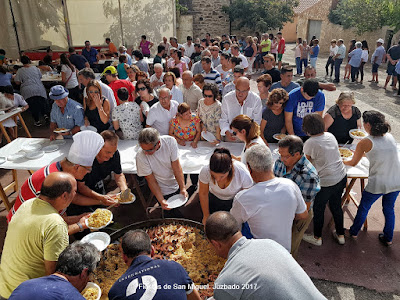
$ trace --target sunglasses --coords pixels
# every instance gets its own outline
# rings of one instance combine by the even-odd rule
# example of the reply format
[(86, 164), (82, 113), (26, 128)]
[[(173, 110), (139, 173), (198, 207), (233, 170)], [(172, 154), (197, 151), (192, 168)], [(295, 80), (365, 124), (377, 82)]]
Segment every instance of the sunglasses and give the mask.
[(146, 150), (142, 148), (143, 151), (147, 153), (149, 153), (155, 151), (156, 148), (159, 143), (158, 141), (156, 144), (154, 144), (152, 149), (150, 149)]
[(136, 89), (139, 91), (143, 91), (147, 89), (146, 87), (141, 87)]
[(211, 95), (208, 95), (204, 94), (203, 93), (204, 97), (208, 98), (212, 98), (215, 96)]

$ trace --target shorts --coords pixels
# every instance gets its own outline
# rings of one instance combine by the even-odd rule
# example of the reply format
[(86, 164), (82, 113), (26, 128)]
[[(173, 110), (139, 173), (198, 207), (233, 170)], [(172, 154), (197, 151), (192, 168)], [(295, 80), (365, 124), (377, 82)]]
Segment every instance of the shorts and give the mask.
[(372, 73), (378, 73), (379, 64), (375, 63), (373, 63), (372, 68)]
[(283, 54), (278, 53), (277, 55), (278, 57), (278, 61), (282, 61)]
[(397, 76), (397, 72), (395, 70), (395, 66), (397, 65), (392, 65), (389, 61), (388, 63), (387, 70), (387, 74), (390, 76)]

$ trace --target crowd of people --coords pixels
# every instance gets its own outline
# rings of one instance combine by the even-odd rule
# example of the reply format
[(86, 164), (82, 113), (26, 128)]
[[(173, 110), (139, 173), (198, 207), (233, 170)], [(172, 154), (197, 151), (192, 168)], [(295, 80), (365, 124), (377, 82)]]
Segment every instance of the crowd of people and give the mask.
[[(72, 48), (60, 59), (63, 85), (51, 86), (48, 96), (52, 102), (50, 111), (46, 91), (41, 81), (41, 68), (31, 65), (29, 57), (21, 56), (22, 66), (14, 76), (1, 76), (0, 81), (10, 80), (0, 89), (6, 98), (25, 109), (31, 109), (35, 126), (43, 126), (41, 115), (50, 128), (49, 139), (72, 139), (73, 143), (66, 157), (35, 172), (23, 183), (15, 203), (6, 217), (9, 223), (0, 266), (0, 299), (23, 299), (30, 292), (31, 300), (56, 295), (63, 286), (72, 295), (83, 289), (98, 260), (98, 253), (85, 244), (74, 243), (68, 246), (68, 235), (79, 239), (89, 230), (85, 221), (95, 208), (118, 204), (117, 200), (107, 194), (105, 181), (111, 174), (121, 192), (129, 188), (122, 170), (118, 144), (119, 139), (137, 139), (139, 146), (136, 156), (137, 176), (146, 183), (167, 217), (187, 217), (182, 209), (168, 207), (167, 199), (178, 194), (190, 197), (197, 191), (191, 203), (198, 203), (207, 238), (218, 255), (228, 260), (216, 281), (215, 299), (260, 299), (268, 293), (275, 299), (325, 299), (296, 261), (301, 240), (321, 247), (326, 203), (332, 213), (335, 225), (332, 236), (342, 246), (347, 238), (356, 238), (372, 204), (382, 196), (385, 226), (378, 240), (387, 247), (392, 244), (394, 225), (394, 204), (400, 190), (400, 183), (396, 174), (400, 166), (396, 144), (384, 115), (377, 111), (360, 111), (356, 106), (353, 92), (342, 92), (334, 105), (325, 112), (325, 91), (335, 90), (335, 84), (316, 79), (316, 62), (319, 51), (318, 40), (314, 39), (311, 46), (299, 38), (296, 48), (297, 76), (304, 71), (304, 77), (294, 83), (293, 67), (281, 65), (286, 45), (281, 32), (275, 36), (264, 34), (258, 38), (249, 37), (237, 41), (226, 35), (213, 39), (208, 33), (204, 39), (194, 41), (190, 35), (182, 46), (174, 36), (158, 45), (153, 68), (149, 68), (147, 59), (153, 44), (143, 35), (138, 49), (129, 54), (124, 46), (117, 49), (110, 39), (106, 39), (109, 49), (106, 55), (119, 57), (117, 66), (107, 66), (102, 71), (100, 80), (96, 80), (94, 69), (100, 70), (99, 55), (87, 40), (81, 56)], [(139, 299), (146, 289), (146, 284), (135, 286), (140, 292), (134, 293), (131, 283), (146, 269), (147, 276), (159, 284), (174, 282), (184, 287), (180, 290), (157, 290), (160, 299), (174, 298), (201, 299), (186, 271), (176, 263), (155, 261), (150, 258), (154, 253), (149, 237), (142, 231), (129, 231), (122, 239), (122, 254), (129, 270), (112, 286), (109, 299)], [(344, 227), (341, 198), (347, 182), (346, 166), (356, 166), (364, 154), (370, 161), (369, 176), (354, 223), (348, 231)], [(178, 145), (196, 148), (207, 134), (209, 144), (216, 147), (207, 165), (197, 174), (185, 176), (180, 161)], [(363, 128), (369, 135), (358, 143), (351, 161), (342, 161), (338, 144), (352, 143), (349, 130)], [(355, 49), (349, 52), (349, 75), (355, 82), (358, 72), (363, 79), (362, 65), (363, 43), (355, 42)], [(343, 41), (333, 41), (326, 71), (333, 73), (332, 64), (336, 69), (335, 78), (339, 82), (340, 61), (344, 59)], [(243, 143), (241, 155), (233, 155), (227, 147), (219, 147), (220, 142)], [(260, 70), (264, 73), (257, 78), (258, 94), (250, 90), (250, 76)], [(269, 146), (278, 141), (278, 158), (275, 162)], [(384, 56), (378, 49), (373, 56), (374, 65), (382, 61)], [(395, 62), (397, 50), (388, 51), (389, 63)], [(233, 287), (238, 284), (248, 287), (239, 294)], [(305, 233), (313, 220), (313, 235)], [(14, 91), (11, 81), (21, 87), (19, 92)], [(91, 125), (97, 132), (81, 130)]]

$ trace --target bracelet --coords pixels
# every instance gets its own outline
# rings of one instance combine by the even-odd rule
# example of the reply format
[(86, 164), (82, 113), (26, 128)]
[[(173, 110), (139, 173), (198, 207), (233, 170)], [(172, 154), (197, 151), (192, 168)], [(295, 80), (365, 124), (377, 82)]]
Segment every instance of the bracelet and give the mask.
[(80, 224), (80, 222), (75, 223), (77, 224), (79, 228), (79, 232), (83, 232), (84, 230), (83, 226)]

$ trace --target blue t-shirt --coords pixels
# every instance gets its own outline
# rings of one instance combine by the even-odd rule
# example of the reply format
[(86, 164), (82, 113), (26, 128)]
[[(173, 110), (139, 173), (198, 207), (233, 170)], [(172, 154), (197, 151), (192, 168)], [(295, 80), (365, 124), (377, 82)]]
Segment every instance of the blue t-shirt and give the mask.
[(288, 86), (284, 87), (281, 85), (281, 81), (273, 83), (270, 89), (270, 91), (271, 91), (278, 88), (282, 88), (288, 93), (297, 88), (301, 86), (299, 84), (294, 82), (290, 82), (290, 84)]
[(88, 52), (86, 48), (83, 48), (82, 53), (82, 54), (88, 61), (90, 65), (97, 62), (97, 57), (98, 51), (94, 48), (90, 48), (90, 52), (89, 50)]
[(289, 99), (286, 104), (285, 108), (285, 112), (293, 113), (293, 120), (292, 118), (294, 133), (298, 136), (307, 136), (302, 130), (302, 124), (304, 116), (316, 112), (323, 111), (325, 106), (325, 98), (324, 94), (319, 90), (315, 97), (310, 100), (305, 99), (301, 93), (301, 88), (297, 88), (289, 93)]
[(12, 74), (10, 73), (5, 73), (7, 74), (0, 73), (0, 86), (7, 86), (11, 85)]
[(113, 285), (108, 294), (109, 300), (118, 300), (122, 299), (131, 300), (147, 299), (160, 300), (170, 299), (179, 300), (187, 300), (187, 294), (191, 293), (193, 289), (192, 282), (184, 268), (177, 262), (165, 260), (155, 260), (145, 255), (141, 255), (134, 260), (126, 272)]
[(58, 276), (54, 275), (33, 279), (29, 280), (22, 283), (14, 290), (9, 299), (12, 300), (27, 300), (25, 299), (34, 300), (72, 300), (70, 299), (79, 300), (86, 300), (79, 292), (71, 283), (64, 279)]
[(310, 54), (310, 58), (314, 58), (318, 57), (318, 56), (320, 49), (319, 45), (315, 45), (317, 46), (313, 47), (313, 54)]

